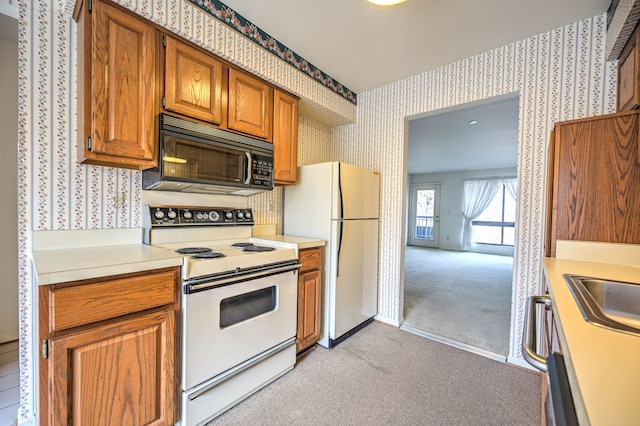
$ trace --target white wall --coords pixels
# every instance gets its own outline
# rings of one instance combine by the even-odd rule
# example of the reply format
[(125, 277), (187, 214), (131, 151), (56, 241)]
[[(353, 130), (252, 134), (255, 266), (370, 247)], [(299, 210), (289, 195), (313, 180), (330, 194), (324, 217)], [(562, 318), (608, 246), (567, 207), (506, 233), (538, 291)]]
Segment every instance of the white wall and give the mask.
[(0, 91), (2, 98), (0, 105), (0, 145), (2, 149), (0, 157), (0, 215), (3, 219), (0, 229), (0, 268), (2, 275), (0, 282), (0, 343), (18, 339), (18, 242), (17, 219), (17, 152), (18, 130), (18, 57), (17, 34), (17, 20), (0, 14), (0, 59)]
[[(461, 239), (461, 232), (463, 224), (464, 198), (464, 180), (477, 178), (497, 176), (516, 176), (516, 168), (496, 169), (427, 174), (409, 175), (409, 184), (440, 184), (440, 221), (439, 248), (447, 250), (462, 250)], [(507, 255), (513, 255), (513, 247), (498, 247), (483, 245), (478, 245), (470, 250), (483, 253)]]

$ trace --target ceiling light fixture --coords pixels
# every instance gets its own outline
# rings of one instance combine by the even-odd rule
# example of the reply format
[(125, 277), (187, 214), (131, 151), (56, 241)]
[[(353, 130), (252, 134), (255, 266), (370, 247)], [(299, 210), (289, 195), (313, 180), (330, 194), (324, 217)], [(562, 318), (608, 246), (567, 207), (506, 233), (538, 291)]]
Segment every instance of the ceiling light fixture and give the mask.
[(369, 2), (378, 5), (385, 6), (389, 6), (401, 3), (407, 0), (366, 0)]
[(467, 123), (470, 125), (474, 125), (478, 123), (478, 121), (476, 120), (472, 120)]

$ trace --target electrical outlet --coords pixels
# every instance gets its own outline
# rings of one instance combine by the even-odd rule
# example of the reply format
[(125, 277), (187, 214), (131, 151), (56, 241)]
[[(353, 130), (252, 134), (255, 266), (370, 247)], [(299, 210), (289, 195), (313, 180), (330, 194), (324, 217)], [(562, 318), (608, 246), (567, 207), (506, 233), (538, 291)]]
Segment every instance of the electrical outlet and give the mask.
[(120, 195), (112, 195), (111, 197), (112, 205), (114, 209), (119, 209), (123, 207), (124, 207), (125, 198), (125, 194), (123, 193)]

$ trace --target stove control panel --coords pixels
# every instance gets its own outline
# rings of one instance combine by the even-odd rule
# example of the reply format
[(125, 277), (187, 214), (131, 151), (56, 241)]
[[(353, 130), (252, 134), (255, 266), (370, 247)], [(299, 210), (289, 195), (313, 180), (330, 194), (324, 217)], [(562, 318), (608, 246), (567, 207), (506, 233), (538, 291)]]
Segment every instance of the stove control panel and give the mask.
[(203, 207), (183, 207), (157, 206), (147, 205), (146, 210), (145, 219), (150, 227), (163, 226), (186, 226), (209, 225), (254, 225), (253, 211), (249, 208), (243, 208), (239, 209), (233, 208)]

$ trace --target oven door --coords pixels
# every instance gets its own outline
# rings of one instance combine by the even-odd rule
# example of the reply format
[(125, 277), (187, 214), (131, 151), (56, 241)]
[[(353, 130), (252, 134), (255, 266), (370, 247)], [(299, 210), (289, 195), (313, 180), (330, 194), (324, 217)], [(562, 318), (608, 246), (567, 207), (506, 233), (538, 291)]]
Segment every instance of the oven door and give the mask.
[(191, 290), (183, 296), (182, 323), (183, 340), (182, 353), (182, 390), (187, 390), (259, 354), (272, 348), (296, 335), (297, 291), (298, 263), (258, 273), (200, 283), (187, 286)]

